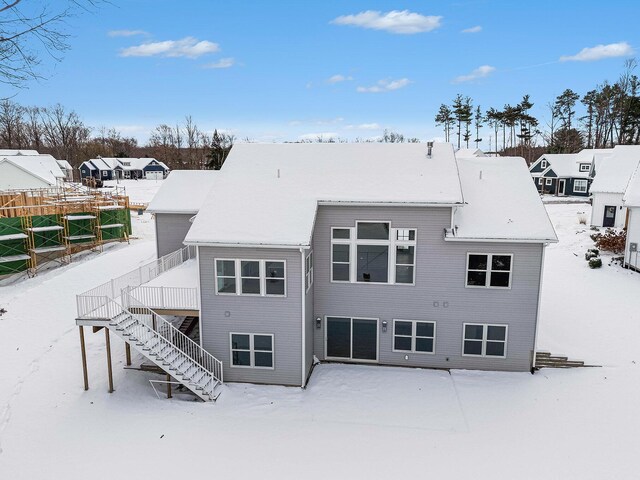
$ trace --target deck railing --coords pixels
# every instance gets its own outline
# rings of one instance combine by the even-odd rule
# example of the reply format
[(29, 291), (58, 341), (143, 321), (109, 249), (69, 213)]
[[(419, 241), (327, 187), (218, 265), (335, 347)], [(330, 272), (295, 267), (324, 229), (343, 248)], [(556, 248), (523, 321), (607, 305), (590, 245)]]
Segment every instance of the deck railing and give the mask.
[(140, 286), (138, 287), (124, 287), (122, 299), (124, 308), (128, 308), (128, 297), (133, 298), (152, 309), (163, 309), (170, 310), (174, 309), (185, 310), (199, 310), (199, 305), (198, 288)]
[(106, 305), (106, 299), (114, 299), (120, 296), (123, 289), (127, 287), (138, 287), (154, 279), (163, 273), (176, 267), (191, 259), (196, 258), (196, 246), (188, 246), (147, 263), (127, 273), (95, 287), (81, 294), (77, 295), (77, 300), (78, 318), (98, 318), (96, 315), (100, 308)]

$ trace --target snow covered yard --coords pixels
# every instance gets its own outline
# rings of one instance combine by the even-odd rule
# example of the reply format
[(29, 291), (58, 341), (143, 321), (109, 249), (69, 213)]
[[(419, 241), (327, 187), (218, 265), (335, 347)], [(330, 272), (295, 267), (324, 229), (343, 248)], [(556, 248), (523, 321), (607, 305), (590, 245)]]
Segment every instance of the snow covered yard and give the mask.
[(147, 381), (158, 375), (124, 370), (124, 346), (112, 336), (115, 394), (107, 394), (104, 333), (87, 333), (90, 391), (83, 392), (78, 333), (75, 324), (75, 294), (129, 270), (154, 256), (153, 227), (147, 215), (134, 218), (134, 236), (142, 237), (129, 246), (118, 244), (70, 265), (0, 289), (0, 305), (9, 311), (0, 318), (0, 478), (14, 479), (135, 477), (148, 478), (158, 475), (195, 474), (223, 478), (390, 478), (438, 476), (445, 478), (533, 478), (564, 479), (639, 478), (640, 418), (640, 275), (611, 265), (605, 255), (601, 270), (589, 270), (583, 254), (592, 244), (588, 227), (577, 222), (581, 215), (591, 215), (587, 204), (546, 205), (561, 242), (547, 248), (539, 348), (604, 367), (562, 370), (542, 369), (538, 374), (431, 370), (323, 364), (316, 368), (307, 389), (236, 384), (226, 385), (216, 405), (193, 402), (187, 395), (157, 399)]

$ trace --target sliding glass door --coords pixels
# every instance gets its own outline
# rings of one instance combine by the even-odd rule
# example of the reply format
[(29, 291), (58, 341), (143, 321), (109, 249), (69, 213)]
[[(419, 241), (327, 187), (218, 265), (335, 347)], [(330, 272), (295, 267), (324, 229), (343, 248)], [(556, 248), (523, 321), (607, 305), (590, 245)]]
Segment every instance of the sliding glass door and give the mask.
[(327, 317), (326, 322), (326, 357), (329, 359), (340, 359), (369, 362), (376, 362), (378, 358), (378, 319), (372, 319), (353, 318), (343, 317)]

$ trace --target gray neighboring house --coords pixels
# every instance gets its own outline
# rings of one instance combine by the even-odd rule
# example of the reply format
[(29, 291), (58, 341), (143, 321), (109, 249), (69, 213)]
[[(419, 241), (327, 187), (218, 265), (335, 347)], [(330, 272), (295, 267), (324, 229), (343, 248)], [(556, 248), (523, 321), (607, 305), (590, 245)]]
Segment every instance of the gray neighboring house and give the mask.
[[(451, 144), (236, 144), (221, 171), (213, 175), (213, 184), (183, 242), (197, 249), (200, 345), (223, 364), (225, 381), (305, 386), (315, 360), (418, 367), (516, 371), (529, 371), (534, 367), (545, 246), (558, 240), (523, 158), (456, 158)], [(159, 249), (174, 248), (193, 210), (182, 212), (183, 220), (172, 223), (175, 213), (154, 200)], [(172, 173), (159, 194), (180, 204), (189, 192), (170, 189)]]
[(156, 250), (158, 258), (182, 248), (185, 237), (192, 224), (192, 220), (199, 210), (213, 184), (213, 179), (217, 172), (212, 170), (176, 170), (169, 173), (146, 210), (155, 215)]

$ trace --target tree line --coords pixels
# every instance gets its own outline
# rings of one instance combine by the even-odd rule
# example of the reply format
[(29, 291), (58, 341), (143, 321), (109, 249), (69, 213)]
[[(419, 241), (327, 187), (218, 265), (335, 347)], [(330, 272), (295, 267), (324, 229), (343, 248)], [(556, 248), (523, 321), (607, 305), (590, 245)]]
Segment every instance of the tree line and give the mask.
[[(490, 130), (490, 149), (498, 153), (523, 156), (531, 161), (543, 153), (573, 153), (585, 148), (609, 148), (615, 145), (640, 144), (640, 102), (638, 77), (633, 73), (637, 65), (636, 60), (628, 60), (618, 80), (612, 84), (606, 81), (582, 95), (567, 88), (551, 102), (547, 104), (550, 119), (544, 129), (538, 119), (530, 113), (534, 105), (529, 95), (524, 95), (518, 104), (506, 104), (501, 108), (491, 107), (485, 110), (479, 105), (474, 106), (473, 101), (470, 97), (458, 94), (450, 104), (442, 104), (434, 118), (436, 126), (442, 126), (445, 141), (451, 142), (459, 148), (475, 144), (477, 148), (483, 140), (481, 133), (486, 125)], [(581, 105), (585, 115), (578, 116), (577, 108)]]
[(209, 134), (198, 127), (191, 116), (186, 116), (184, 121), (173, 126), (165, 124), (158, 125), (151, 133), (148, 142), (144, 145), (139, 145), (136, 138), (124, 136), (116, 129), (103, 127), (93, 128), (85, 124), (77, 113), (58, 104), (50, 107), (24, 106), (7, 99), (0, 102), (0, 148), (15, 149), (32, 149), (42, 153), (48, 153), (59, 159), (66, 159), (76, 168), (84, 161), (98, 156), (107, 157), (153, 157), (165, 163), (172, 169), (220, 169), (235, 139), (233, 135), (216, 131)]

